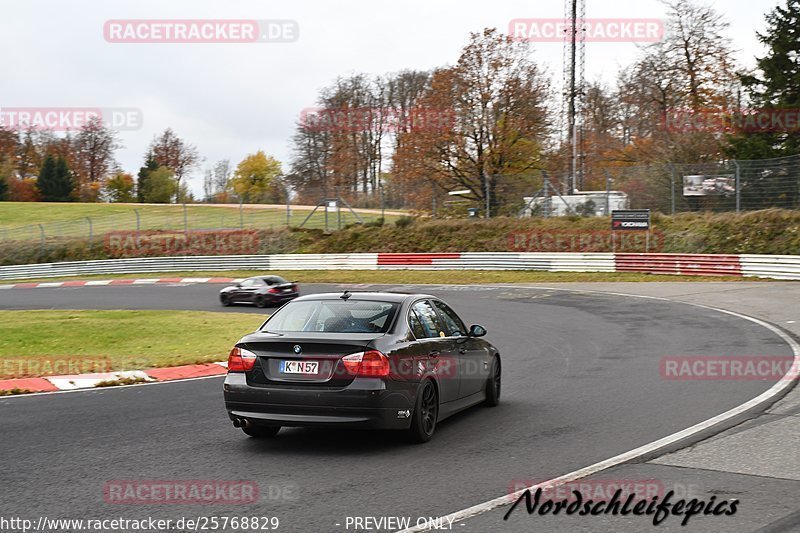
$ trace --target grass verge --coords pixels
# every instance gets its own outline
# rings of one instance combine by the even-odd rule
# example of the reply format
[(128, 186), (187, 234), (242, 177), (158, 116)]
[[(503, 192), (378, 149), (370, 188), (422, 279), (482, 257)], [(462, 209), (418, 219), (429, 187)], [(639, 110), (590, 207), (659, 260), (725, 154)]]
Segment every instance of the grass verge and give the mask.
[[(3, 202), (0, 212), (0, 231), (29, 225), (44, 224), (44, 230), (49, 236), (72, 237), (88, 236), (89, 227), (86, 217), (91, 217), (95, 237), (107, 231), (132, 230), (137, 229), (137, 211), (139, 228), (143, 230), (152, 229), (173, 230), (223, 228), (279, 228), (287, 225), (287, 212), (285, 206), (244, 206), (241, 210), (237, 207), (201, 204), (187, 204), (185, 213), (182, 205), (166, 204), (162, 205), (134, 204), (27, 202)], [(312, 210), (304, 206), (293, 206), (289, 213), (288, 223), (295, 228), (303, 223)], [(348, 210), (342, 210), (341, 216), (328, 216), (328, 228), (332, 229), (357, 222), (355, 216)], [(317, 210), (305, 224), (305, 228), (325, 228), (325, 210)], [(12, 231), (4, 237), (20, 240), (29, 239), (38, 239), (38, 227), (24, 231)], [(380, 210), (355, 210), (364, 220), (371, 221), (380, 217)], [(396, 220), (400, 216), (393, 214), (386, 214), (387, 223)]]
[(5, 379), (86, 372), (129, 370), (212, 362), (225, 360), (231, 347), (243, 335), (256, 329), (265, 320), (265, 315), (184, 311), (70, 310), (26, 310), (22, 311), (0, 311), (0, 379)]

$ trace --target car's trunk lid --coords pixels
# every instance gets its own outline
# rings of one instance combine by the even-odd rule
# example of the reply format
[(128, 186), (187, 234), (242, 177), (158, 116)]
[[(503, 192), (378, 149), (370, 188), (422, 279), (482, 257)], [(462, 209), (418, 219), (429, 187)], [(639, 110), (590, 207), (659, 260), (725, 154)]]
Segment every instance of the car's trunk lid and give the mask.
[(331, 387), (338, 388), (346, 386), (354, 379), (353, 375), (347, 372), (341, 360), (344, 356), (358, 352), (365, 351), (371, 342), (381, 336), (374, 333), (322, 333), (308, 332), (285, 334), (279, 334), (262, 332), (247, 336), (238, 345), (258, 355), (255, 366), (247, 374), (248, 384), (255, 385), (284, 386), (293, 388), (299, 387)]

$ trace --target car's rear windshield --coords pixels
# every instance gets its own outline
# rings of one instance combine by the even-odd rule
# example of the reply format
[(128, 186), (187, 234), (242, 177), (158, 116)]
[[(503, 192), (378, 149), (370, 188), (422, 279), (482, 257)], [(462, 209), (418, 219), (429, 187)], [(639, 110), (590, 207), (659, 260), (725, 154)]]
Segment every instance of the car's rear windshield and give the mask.
[(378, 301), (356, 300), (312, 300), (290, 302), (278, 311), (264, 324), (262, 331), (281, 333), (286, 332), (320, 332), (343, 333), (386, 333), (391, 325), (398, 308), (398, 303)]

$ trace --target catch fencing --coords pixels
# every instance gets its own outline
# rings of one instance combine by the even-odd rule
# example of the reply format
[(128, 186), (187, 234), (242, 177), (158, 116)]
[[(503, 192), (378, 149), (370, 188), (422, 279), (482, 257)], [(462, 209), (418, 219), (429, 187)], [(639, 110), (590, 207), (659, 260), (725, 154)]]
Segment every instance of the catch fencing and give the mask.
[[(595, 191), (590, 198), (604, 214), (603, 207), (610, 204), (612, 209), (619, 192), (625, 194), (630, 209), (649, 209), (667, 214), (698, 211), (731, 212), (753, 211), (771, 208), (800, 209), (800, 154), (781, 158), (757, 160), (727, 160), (687, 164), (674, 163), (615, 166), (589, 169), (578, 180), (577, 188), (583, 191)], [(553, 174), (544, 188), (536, 193), (537, 197), (557, 202), (559, 196), (567, 196), (567, 175)], [(549, 210), (541, 210), (540, 215), (547, 216)]]

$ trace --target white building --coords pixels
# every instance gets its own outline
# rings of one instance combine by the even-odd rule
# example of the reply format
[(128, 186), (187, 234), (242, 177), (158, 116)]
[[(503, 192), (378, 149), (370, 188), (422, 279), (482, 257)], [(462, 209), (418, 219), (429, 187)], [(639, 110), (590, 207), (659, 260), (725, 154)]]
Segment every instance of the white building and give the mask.
[(564, 216), (577, 213), (584, 213), (587, 202), (591, 201), (594, 205), (593, 210), (594, 216), (610, 215), (611, 211), (628, 209), (629, 205), (628, 195), (621, 191), (579, 191), (571, 195), (540, 197), (524, 197), (525, 205), (523, 216), (530, 217), (533, 211), (540, 216), (546, 215), (551, 216)]

